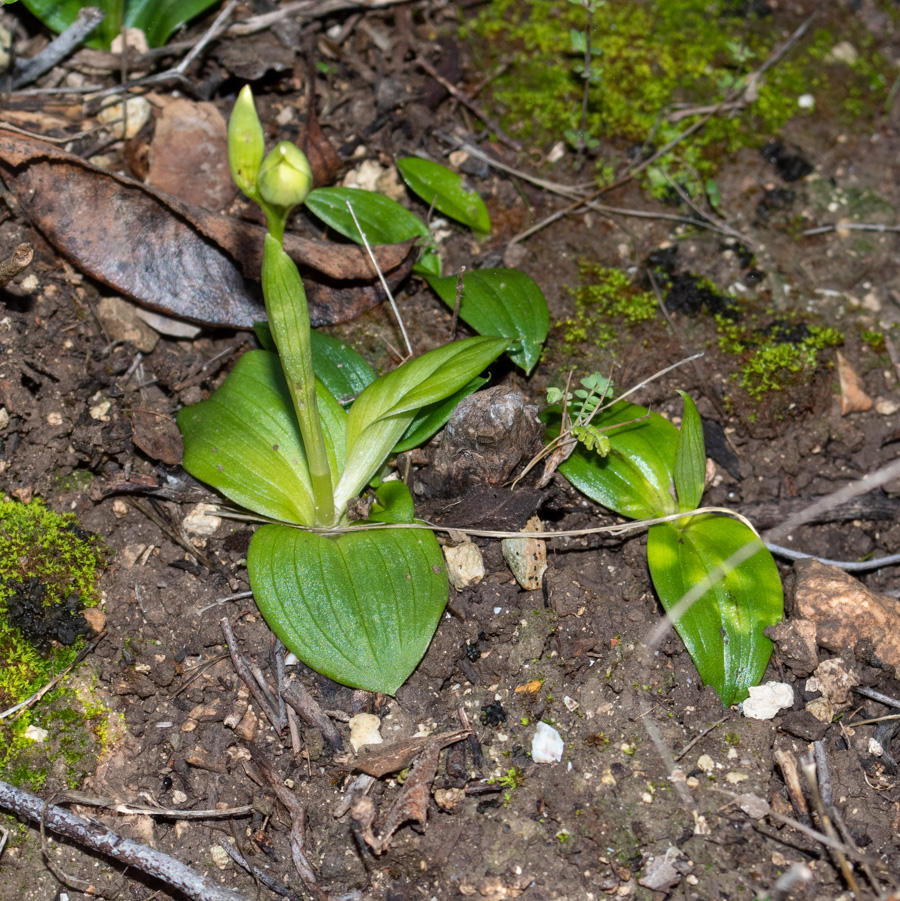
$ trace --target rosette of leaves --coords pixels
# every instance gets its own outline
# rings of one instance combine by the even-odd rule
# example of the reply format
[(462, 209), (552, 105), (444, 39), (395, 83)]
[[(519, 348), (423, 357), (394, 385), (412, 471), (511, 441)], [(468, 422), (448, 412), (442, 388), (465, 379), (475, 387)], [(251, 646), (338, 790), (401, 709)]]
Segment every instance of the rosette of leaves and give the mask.
[[(558, 470), (582, 493), (609, 509), (636, 520), (684, 514), (680, 519), (651, 526), (648, 535), (648, 568), (658, 596), (690, 654), (704, 683), (713, 687), (726, 707), (747, 699), (749, 687), (760, 683), (774, 647), (763, 631), (783, 618), (783, 590), (774, 560), (756, 533), (745, 523), (721, 514), (692, 514), (700, 505), (705, 483), (706, 458), (701, 419), (693, 401), (682, 392), (685, 407), (681, 428), (645, 408), (620, 400), (598, 405), (595, 391), (568, 395), (568, 407), (579, 441)], [(560, 436), (561, 406), (548, 408), (548, 438)], [(690, 593), (690, 605), (679, 604)]]
[(178, 419), (185, 443), (184, 467), (234, 502), (269, 521), (255, 532), (248, 553), (248, 572), (256, 601), (271, 630), (308, 666), (345, 685), (394, 694), (426, 651), (447, 601), (448, 583), (440, 549), (432, 532), (415, 523), (412, 496), (401, 482), (382, 483), (366, 523), (349, 530), (348, 505), (364, 491), (394, 451), (426, 440), (443, 425), (456, 403), (482, 383), (478, 375), (507, 348), (508, 339), (486, 336), (457, 341), (424, 354), (377, 378), (357, 354), (339, 342), (312, 336), (301, 275), (282, 247), (285, 220), (292, 207), (304, 201), (313, 180), (306, 159), (294, 145), (283, 143), (264, 156), (263, 134), (248, 87), (242, 90), (229, 124), (229, 156), (235, 182), (265, 213), (268, 225), (261, 277), (273, 349), (247, 352), (208, 400), (181, 410)]

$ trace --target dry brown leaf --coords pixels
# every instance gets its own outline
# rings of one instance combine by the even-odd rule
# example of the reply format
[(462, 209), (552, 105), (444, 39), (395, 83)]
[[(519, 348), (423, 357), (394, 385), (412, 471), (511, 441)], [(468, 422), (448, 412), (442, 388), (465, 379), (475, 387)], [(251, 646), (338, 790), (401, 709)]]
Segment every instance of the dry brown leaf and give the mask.
[[(26, 215), (50, 243), (82, 271), (153, 310), (204, 324), (248, 328), (265, 318), (265, 309), (256, 289), (246, 281), (258, 278), (266, 229), (207, 210), (91, 165), (57, 147), (0, 128), (0, 175)], [(289, 234), (284, 248), (300, 267), (307, 290), (313, 326), (346, 321), (384, 300), (384, 294), (364, 248), (312, 241)], [(414, 242), (373, 248), (379, 265), (393, 288), (410, 272), (416, 256)]]
[(463, 739), (469, 734), (471, 730), (463, 729), (432, 736), (417, 738), (388, 745), (370, 745), (363, 748), (355, 764), (356, 770), (378, 778), (404, 769), (427, 747), (433, 744), (438, 750)]

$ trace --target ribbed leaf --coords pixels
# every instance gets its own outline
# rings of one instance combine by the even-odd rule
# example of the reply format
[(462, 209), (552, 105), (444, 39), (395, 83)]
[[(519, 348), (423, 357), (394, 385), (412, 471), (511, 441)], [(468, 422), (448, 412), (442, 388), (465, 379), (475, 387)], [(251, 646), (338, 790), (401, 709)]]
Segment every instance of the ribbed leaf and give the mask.
[[(529, 374), (538, 361), (549, 328), (549, 314), (545, 298), (537, 284), (527, 274), (511, 269), (485, 269), (466, 273), (463, 277), (463, 289), (459, 310), (459, 317), (481, 335), (495, 335), (517, 340), (517, 344), (508, 351), (509, 357)], [(451, 309), (455, 307), (457, 291), (457, 278), (452, 276), (440, 278), (426, 276), (426, 280)]]
[(479, 233), (486, 234), (490, 232), (491, 226), (488, 211), (481, 197), (475, 192), (465, 188), (460, 176), (445, 167), (431, 161), (416, 157), (407, 157), (397, 161), (397, 167), (410, 189), (422, 199), (425, 203)]
[(679, 391), (684, 400), (684, 415), (677, 443), (674, 471), (674, 481), (680, 510), (686, 512), (699, 508), (705, 484), (706, 465), (705, 444), (701, 419), (693, 401), (684, 391)]
[[(772, 652), (772, 642), (762, 633), (765, 628), (780, 621), (783, 615), (783, 590), (774, 561), (758, 537), (743, 523), (724, 516), (702, 515), (691, 518), (683, 529), (667, 522), (650, 527), (648, 539), (648, 561), (653, 582), (663, 607), (669, 612), (690, 589), (712, 577), (711, 587), (674, 623), (704, 682), (714, 688), (727, 707), (748, 697), (748, 688), (761, 680)], [(754, 554), (721, 578), (715, 578), (717, 568), (735, 552), (749, 545)]]
[[(177, 418), (185, 443), (184, 468), (195, 477), (211, 485), (231, 500), (256, 513), (290, 523), (313, 524), (315, 514), (305, 452), (292, 403), (277, 354), (261, 350), (244, 353), (221, 386), (205, 401), (182, 409)], [(318, 393), (329, 459), (337, 472), (342, 468), (345, 457), (345, 436), (346, 414), (321, 384)]]
[[(679, 512), (673, 494), (672, 474), (674, 469), (678, 431), (669, 421), (643, 407), (620, 401), (590, 421), (594, 427), (630, 423), (606, 432), (611, 446), (607, 457), (602, 457), (579, 444), (569, 458), (559, 466), (559, 470), (577, 489), (596, 502), (629, 518), (647, 519)], [(548, 432), (549, 437), (554, 437), (559, 433), (558, 415), (556, 423)]]
[(433, 533), (426, 530), (363, 531), (331, 538), (278, 525), (265, 525), (254, 534), (248, 554), (249, 577), (257, 604), (271, 629), (293, 653), (311, 668), (344, 685), (393, 695), (420, 662), (438, 624), (448, 597), (448, 584), (441, 552)]
[(340, 510), (359, 493), (379, 468), (413, 421), (419, 410), (441, 402), (461, 389), (504, 351), (508, 343), (505, 339), (485, 337), (468, 339), (440, 347), (404, 364), (368, 386), (351, 407), (347, 424), (347, 459), (345, 471), (335, 491), (335, 505)]
[[(359, 230), (348, 207), (349, 203), (369, 244), (387, 244), (404, 242), (414, 237), (422, 237), (426, 246), (431, 240), (431, 235), (426, 224), (416, 215), (387, 196), (366, 190), (342, 187), (327, 187), (314, 189), (306, 198), (305, 205), (308, 210), (337, 233), (359, 244), (363, 244)], [(440, 275), (441, 269), (440, 259), (434, 251), (426, 248), (413, 267), (418, 272)]]

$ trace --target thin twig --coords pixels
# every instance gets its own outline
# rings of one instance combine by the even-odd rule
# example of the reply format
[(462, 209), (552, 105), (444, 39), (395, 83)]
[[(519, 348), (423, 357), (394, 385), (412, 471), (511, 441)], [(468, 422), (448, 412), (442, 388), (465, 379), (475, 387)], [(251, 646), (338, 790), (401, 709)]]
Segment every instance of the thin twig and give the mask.
[(36, 56), (17, 65), (12, 81), (13, 90), (17, 90), (34, 81), (52, 69), (71, 54), (104, 19), (106, 14), (98, 8), (88, 6), (81, 9), (70, 26), (54, 39)]
[(413, 356), (413, 349), (397, 305), (390, 289), (373, 253), (367, 237), (361, 227), (352, 205), (349, 199), (346, 203), (362, 241), (387, 297), (400, 329), (407, 349), (408, 358)]
[(124, 864), (164, 883), (196, 901), (248, 901), (243, 895), (229, 888), (219, 886), (174, 858), (121, 836), (97, 823), (87, 821), (58, 806), (47, 804), (36, 796), (0, 780), (0, 808), (36, 823), (45, 825), (47, 829), (72, 840), (82, 846)]
[(287, 724), (281, 720), (275, 707), (270, 699), (257, 682), (238, 648), (230, 622), (228, 617), (222, 617), (220, 623), (234, 667), (240, 677), (277, 732), (281, 733)]
[(878, 691), (864, 686), (854, 686), (851, 690), (868, 698), (893, 708), (900, 709), (900, 700)]
[(802, 552), (767, 542), (766, 546), (772, 554), (794, 560), (812, 559), (827, 565), (834, 566), (848, 572), (867, 572), (893, 565), (900, 565), (900, 554), (896, 554), (864, 561), (843, 561), (826, 558)]
[(675, 761), (679, 761), (700, 741), (707, 735), (711, 733), (722, 724), (728, 720), (732, 714), (728, 713), (711, 726), (703, 730), (690, 741), (674, 758)]
[(464, 274), (466, 270), (466, 266), (461, 266), (458, 273), (457, 277), (455, 301), (449, 335), (451, 341), (455, 340), (455, 336), (457, 327), (459, 311), (462, 299), (464, 284)]
[(444, 77), (440, 75), (437, 71), (428, 61), (421, 57), (417, 57), (416, 64), (448, 91), (448, 93), (474, 113), (500, 141), (516, 152), (521, 152), (523, 148), (521, 144), (507, 136), (499, 124), (482, 110), (475, 102)]
[(842, 230), (854, 230), (880, 232), (900, 232), (900, 226), (865, 223), (843, 223), (841, 224), (830, 224), (804, 230), (800, 232), (800, 236), (809, 236), (822, 234)]
[(239, 850), (229, 841), (224, 840), (218, 844), (225, 850), (235, 863), (272, 891), (289, 901), (303, 901), (303, 899), (263, 870), (248, 863)]

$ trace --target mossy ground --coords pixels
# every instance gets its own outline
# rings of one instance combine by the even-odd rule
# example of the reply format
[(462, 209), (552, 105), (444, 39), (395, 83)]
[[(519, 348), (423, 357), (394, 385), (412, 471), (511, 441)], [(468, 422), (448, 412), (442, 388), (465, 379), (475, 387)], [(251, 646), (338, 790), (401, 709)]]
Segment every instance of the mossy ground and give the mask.
[[(671, 307), (675, 290), (682, 304), (688, 291), (694, 308), (678, 320), (703, 342), (707, 353), (719, 352), (718, 367), (727, 375), (733, 388), (730, 399), (757, 404), (774, 392), (784, 392), (810, 381), (818, 371), (829, 368), (827, 350), (843, 343), (844, 337), (838, 330), (807, 324), (804, 314), (776, 312), (756, 299), (725, 297), (711, 281), (686, 274), (673, 275), (657, 272), (658, 282), (664, 302)], [(621, 362), (623, 353), (641, 345), (648, 353), (668, 330), (654, 293), (644, 289), (625, 271), (582, 261), (579, 267), (582, 282), (569, 289), (574, 303), (574, 315), (560, 322), (552, 334), (545, 356), (546, 361), (568, 371), (568, 361), (577, 361), (576, 375), (605, 370)]]
[[(38, 641), (31, 640), (10, 622), (8, 603), (18, 591), (38, 598), (43, 612), (57, 612), (67, 604), (80, 608), (95, 607), (100, 601), (98, 581), (108, 553), (98, 538), (82, 532), (74, 515), (58, 515), (37, 499), (26, 505), (7, 499), (0, 503), (0, 710), (8, 709), (30, 697), (73, 661), (84, 639), (78, 637), (68, 648), (53, 640), (48, 632)], [(79, 760), (92, 758), (90, 745), (104, 738), (106, 708), (86, 689), (75, 691), (64, 683), (32, 709), (0, 721), (0, 773), (15, 783), (39, 788), (57, 763), (63, 763), (61, 779), (65, 784), (80, 777)], [(26, 730), (33, 725), (46, 730), (53, 739), (45, 745), (26, 736)], [(101, 730), (99, 735), (85, 727), (92, 722)], [(65, 622), (68, 615), (65, 611), (59, 621)]]
[[(746, 4), (700, 0), (607, 0), (594, 12), (592, 22), (593, 69), (601, 74), (590, 88), (586, 132), (592, 143), (600, 141), (596, 162), (602, 182), (610, 176), (611, 151), (651, 152), (676, 138), (699, 117), (674, 115), (691, 106), (707, 107), (728, 97), (748, 74), (759, 68), (786, 37), (782, 25), (770, 17), (745, 14)], [(794, 117), (816, 115), (859, 125), (885, 102), (895, 74), (876, 48), (874, 38), (851, 18), (842, 17), (839, 31), (829, 29), (823, 16), (822, 26), (809, 32), (794, 49), (769, 70), (757, 86), (756, 100), (735, 117), (715, 116), (647, 173), (652, 186), (664, 192), (667, 172), (684, 184), (714, 175), (723, 156), (744, 147), (758, 147)], [(578, 71), (584, 55), (573, 52), (572, 31), (585, 31), (587, 14), (581, 5), (548, 0), (492, 0), (462, 26), (463, 35), (473, 48), (478, 71), (489, 72), (513, 60), (491, 84), (491, 112), (498, 113), (504, 127), (518, 138), (545, 147), (572, 131), (580, 132), (584, 80)], [(839, 42), (851, 44), (853, 53), (834, 53)]]

